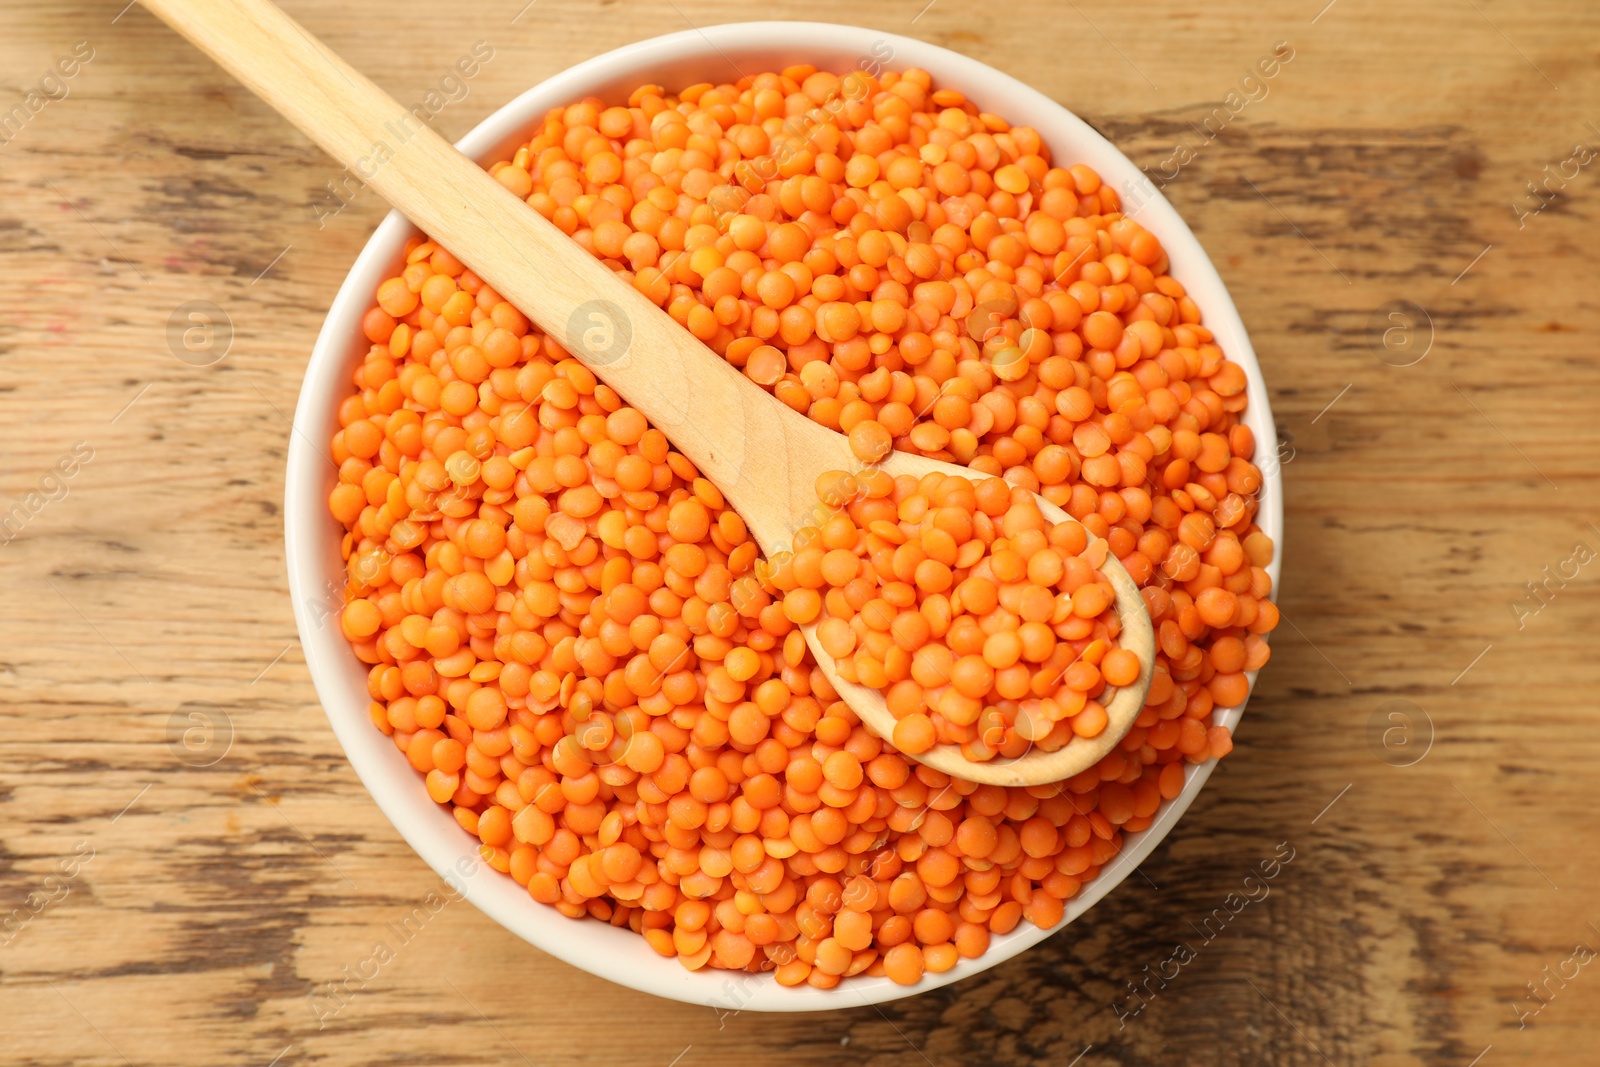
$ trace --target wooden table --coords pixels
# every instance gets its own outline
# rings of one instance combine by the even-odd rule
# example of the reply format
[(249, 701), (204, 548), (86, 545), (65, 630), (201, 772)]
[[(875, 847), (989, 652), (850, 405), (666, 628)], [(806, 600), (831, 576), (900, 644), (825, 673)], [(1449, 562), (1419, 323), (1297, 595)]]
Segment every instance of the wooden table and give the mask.
[[(320, 1025), (307, 1000), (440, 883), (382, 818), (337, 748), (306, 675), (286, 595), (280, 522), (287, 420), (323, 310), (383, 208), (369, 193), (320, 225), (310, 208), (337, 168), (186, 44), (125, 0), (69, 1), (0, 10), (5, 107), (65, 59), (74, 76), (44, 84), (57, 98), (0, 133), (0, 509), (14, 518), (0, 553), (0, 1063), (19, 1064), (742, 1063), (916, 1065), (1570, 1064), (1594, 1062), (1592, 1019), (1600, 1003), (1600, 884), (1595, 555), (1600, 549), (1596, 246), (1600, 177), (1573, 145), (1600, 145), (1599, 10), (1578, 0), (1241, 3), (886, 4), (775, 0), (764, 15), (870, 22), (940, 43), (1011, 71), (1082, 114), (1152, 171), (1207, 245), (1250, 326), (1288, 442), (1284, 625), (1230, 756), (1180, 827), (1140, 872), (1067, 932), (978, 978), (907, 1001), (816, 1016), (728, 1016), (619, 989), (542, 955), (465, 905), (446, 909), (336, 1016)], [(744, 8), (708, 0), (644, 3), (500, 0), (470, 5), (292, 1), (291, 13), (402, 99), (420, 99), (480, 39), (495, 56), (434, 121), (452, 138), (524, 87), (587, 56), (647, 36), (739, 18)], [(175, 309), (194, 300), (223, 308), (234, 334), (224, 359), (177, 359), (169, 337)], [(1206, 919), (1285, 843), (1296, 858), (1210, 942)], [(1263, 87), (1240, 80), (1282, 40), (1294, 55)], [(1128, 983), (1177, 972), (1134, 1016)], [(1527, 184), (1549, 181), (1542, 212)]]

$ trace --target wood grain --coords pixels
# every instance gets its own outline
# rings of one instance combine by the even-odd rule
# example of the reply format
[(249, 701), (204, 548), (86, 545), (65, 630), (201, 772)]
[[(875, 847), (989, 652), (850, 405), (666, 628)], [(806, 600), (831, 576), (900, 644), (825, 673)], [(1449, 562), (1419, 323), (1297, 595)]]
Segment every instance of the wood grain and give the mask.
[[(1209, 248), (1253, 333), (1289, 453), (1283, 628), (1230, 755), (1177, 831), (1136, 876), (1063, 934), (969, 982), (884, 1007), (796, 1017), (716, 1014), (617, 989), (541, 955), (466, 906), (446, 905), (337, 1014), (319, 1020), (314, 1000), (441, 886), (381, 818), (333, 742), (304, 670), (285, 593), (279, 508), (285, 441), (303, 362), (334, 288), (384, 209), (364, 195), (319, 227), (313, 206), (339, 168), (138, 7), (75, 1), (0, 9), (6, 108), (84, 40), (94, 50), (56, 99), (0, 138), (0, 515), (25, 513), (0, 551), (0, 925), (0, 1063), (19, 1064), (727, 1063), (913, 1065), (1575, 1064), (1590, 1062), (1600, 980), (1574, 949), (1600, 947), (1595, 691), (1600, 600), (1579, 543), (1600, 551), (1597, 430), (1596, 167), (1552, 180), (1542, 212), (1527, 188), (1600, 137), (1593, 49), (1600, 13), (1576, 0), (1456, 0), (1414, 8), (1361, 0), (1274, 5), (959, 4), (769, 3), (761, 15), (869, 22), (925, 37), (1011, 71), (1084, 116), (1155, 173), (1183, 143), (1193, 156), (1164, 189)], [(541, 1), (513, 24), (522, 0), (463, 6), (294, 1), (288, 11), (403, 102), (421, 100), (476, 40), (496, 53), (434, 125), (453, 138), (520, 89), (587, 56), (638, 38), (746, 16), (734, 4)], [(166, 330), (176, 307), (199, 299), (224, 309), (234, 333), (226, 356), (204, 367), (173, 357)], [(1296, 55), (1212, 138), (1204, 121), (1278, 40)], [(1203, 931), (1283, 841), (1295, 855), (1211, 941)], [(1129, 984), (1165, 972), (1180, 941), (1194, 954), (1133, 1016)]]

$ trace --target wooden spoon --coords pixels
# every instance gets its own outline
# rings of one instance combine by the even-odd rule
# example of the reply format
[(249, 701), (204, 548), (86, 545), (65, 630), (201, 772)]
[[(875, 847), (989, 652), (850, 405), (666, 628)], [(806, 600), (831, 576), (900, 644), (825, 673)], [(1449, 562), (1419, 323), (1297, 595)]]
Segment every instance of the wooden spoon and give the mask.
[[(816, 520), (818, 476), (826, 471), (859, 469), (846, 438), (795, 412), (761, 389), (366, 78), (351, 68), (268, 0), (142, 0), (146, 6), (299, 128), (588, 366), (670, 439), (724, 494), (768, 556), (787, 548), (796, 529)], [(969, 762), (956, 746), (939, 746), (914, 758), (945, 773), (984, 783), (1026, 785), (1060, 781), (1091, 767), (1123, 738), (1143, 706), (1153, 670), (1154, 634), (1142, 597), (1128, 574), (1110, 553), (1102, 570), (1114, 582), (1122, 643), (1141, 663), (1140, 679), (1103, 702), (1110, 721), (1093, 739), (1076, 738), (1054, 753), (1033, 749), (1016, 759)], [(834, 662), (807, 626), (805, 638), (823, 671), (864, 724), (879, 737), (891, 737), (894, 721), (881, 692), (840, 679)], [(880, 465), (891, 475), (934, 472), (975, 477), (964, 468), (895, 451)], [(1039, 497), (1039, 508), (1051, 522), (1069, 518), (1061, 509)]]

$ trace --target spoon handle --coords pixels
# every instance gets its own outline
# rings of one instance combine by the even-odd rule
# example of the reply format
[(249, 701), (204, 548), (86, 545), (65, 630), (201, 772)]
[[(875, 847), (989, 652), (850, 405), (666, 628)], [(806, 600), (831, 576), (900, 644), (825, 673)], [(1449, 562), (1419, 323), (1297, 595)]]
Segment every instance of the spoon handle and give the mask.
[[(776, 515), (794, 511), (790, 482), (801, 481), (809, 491), (810, 454), (836, 451), (816, 433), (828, 432), (769, 397), (663, 311), (267, 0), (143, 0), (144, 5), (307, 135), (571, 352), (657, 427), (747, 515), (758, 541), (786, 540), (789, 523)], [(753, 460), (761, 480), (745, 476), (746, 459)]]

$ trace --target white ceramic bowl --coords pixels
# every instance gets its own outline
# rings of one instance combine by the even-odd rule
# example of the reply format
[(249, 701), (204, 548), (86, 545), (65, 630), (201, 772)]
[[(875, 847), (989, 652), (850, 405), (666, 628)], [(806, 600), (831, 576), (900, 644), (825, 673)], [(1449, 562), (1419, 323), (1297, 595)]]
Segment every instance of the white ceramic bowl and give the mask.
[[(337, 429), (336, 406), (351, 390), (350, 375), (367, 348), (359, 326), (381, 280), (397, 271), (412, 225), (393, 212), (380, 225), (345, 279), (314, 348), (300, 396), (288, 456), (285, 515), (287, 565), (299, 633), (313, 680), (338, 740), (380, 809), (424, 860), (499, 924), (548, 953), (612, 982), (672, 999), (726, 1009), (794, 1011), (849, 1007), (901, 998), (961, 980), (1013, 957), (1051, 935), (1026, 923), (994, 941), (987, 953), (907, 989), (885, 978), (848, 980), (832, 991), (781, 988), (771, 978), (708, 970), (694, 973), (652, 951), (638, 935), (594, 921), (573, 921), (532, 900), (512, 879), (480, 864), (473, 839), (427, 796), (420, 777), (369, 720), (364, 668), (351, 653), (336, 624), (343, 570), (338, 549), (340, 532), (325, 504), (336, 477), (323, 445)], [(592, 95), (619, 102), (638, 84), (653, 82), (676, 88), (805, 62), (839, 73), (875, 62), (887, 69), (924, 68), (939, 86), (962, 90), (983, 109), (1037, 128), (1061, 165), (1085, 162), (1122, 193), (1129, 211), (1161, 239), (1171, 258), (1171, 272), (1192, 294), (1224, 352), (1247, 371), (1250, 404), (1245, 421), (1254, 432), (1266, 480), (1258, 523), (1282, 547), (1281, 479), (1276, 462), (1277, 440), (1260, 369), (1235, 306), (1215, 269), (1185, 223), (1128, 159), (1087, 124), (1053, 101), (1008, 75), (964, 56), (914, 39), (857, 27), (801, 22), (753, 22), (686, 31), (632, 44), (579, 64), (546, 80), (495, 112), (458, 143), (463, 152), (486, 165), (509, 156), (548, 109)], [(1183, 791), (1144, 832), (1127, 835), (1124, 851), (1066, 909), (1063, 925), (1079, 918), (1132, 871), (1171, 830), (1200, 791), (1214, 763), (1190, 771)], [(1216, 721), (1232, 730), (1243, 707), (1218, 711)], [(1276, 584), (1279, 562), (1268, 568)]]

